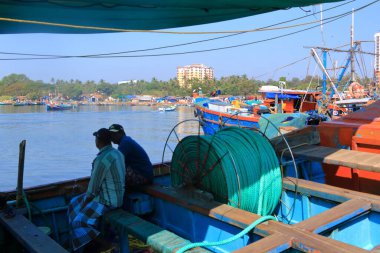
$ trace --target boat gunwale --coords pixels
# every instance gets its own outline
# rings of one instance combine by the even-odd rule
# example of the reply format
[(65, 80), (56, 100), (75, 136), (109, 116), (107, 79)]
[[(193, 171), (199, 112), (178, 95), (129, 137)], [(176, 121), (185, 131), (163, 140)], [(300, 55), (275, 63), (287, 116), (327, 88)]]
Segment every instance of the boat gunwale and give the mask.
[[(336, 250), (340, 249), (340, 252), (370, 252), (357, 247), (325, 237), (307, 229), (310, 225), (303, 226), (304, 222), (307, 223), (308, 219), (293, 225), (289, 225), (274, 221), (269, 221), (257, 226), (254, 233), (264, 237), (272, 236), (278, 234), (282, 240), (278, 240), (273, 243), (273, 248), (290, 246), (289, 247), (302, 250), (306, 247), (313, 250), (322, 250), (327, 248)], [(180, 197), (179, 191), (159, 185), (143, 186), (140, 190), (150, 195), (173, 203), (188, 209), (240, 228), (245, 228), (261, 216), (246, 211), (213, 201), (198, 200)], [(350, 206), (350, 202), (363, 203), (363, 208), (353, 209), (353, 215), (369, 211), (380, 211), (380, 196), (348, 190), (328, 185), (324, 185), (304, 180), (287, 177), (283, 179), (284, 190), (295, 192), (295, 182), (297, 182), (297, 192), (302, 195), (312, 196), (332, 201), (339, 204), (329, 210), (343, 209), (338, 206), (342, 203)], [(37, 197), (44, 198), (48, 195), (51, 197), (68, 193), (73, 193), (74, 188), (78, 192), (85, 189), (84, 186), (88, 183), (89, 177), (77, 178), (79, 179), (70, 180), (39, 186), (33, 187), (26, 189), (26, 193), (31, 200), (38, 199)], [(155, 176), (167, 175), (169, 171), (169, 164), (155, 164)], [(243, 252), (261, 247), (268, 240), (262, 241), (260, 240), (239, 250)], [(325, 216), (325, 218), (319, 220), (319, 227), (326, 226), (335, 220), (326, 222), (326, 214), (322, 213), (315, 215), (313, 219)], [(8, 193), (15, 194), (14, 191)]]
[(224, 117), (228, 118), (232, 120), (243, 120), (258, 123), (260, 116), (253, 113), (252, 112), (252, 116), (245, 116), (237, 114), (229, 114), (227, 113), (214, 111), (198, 105), (195, 105), (195, 108), (211, 114), (216, 115), (220, 117)]
[[(373, 211), (379, 211), (378, 206), (380, 202), (380, 196), (369, 194), (357, 194), (353, 191), (341, 189), (337, 187), (330, 186), (319, 194), (314, 194), (322, 189), (324, 185), (315, 183), (308, 187), (309, 181), (298, 179), (302, 186), (296, 189), (298, 193), (327, 199), (337, 203), (337, 205), (328, 210), (312, 217), (319, 222), (314, 225), (310, 225), (307, 219), (294, 225), (283, 224), (277, 221), (269, 221), (259, 225), (255, 228), (254, 233), (263, 237), (273, 236), (279, 233), (282, 240), (276, 241), (272, 241), (272, 249), (282, 248), (288, 244), (293, 248), (304, 251), (306, 246), (312, 252), (370, 252), (359, 247), (335, 240), (316, 233), (316, 231), (320, 232), (342, 223), (360, 215)], [(262, 216), (223, 204), (213, 201), (208, 201), (196, 199), (191, 199), (189, 195), (184, 193), (180, 190), (176, 190), (167, 188), (163, 188), (157, 185), (142, 188), (144, 192), (150, 195), (178, 205), (190, 210), (243, 229)], [(240, 252), (252, 252), (254, 247), (255, 252), (267, 252), (255, 250), (261, 248), (261, 244), (260, 240), (238, 250)], [(291, 185), (297, 179), (284, 177), (284, 181)], [(288, 185), (284, 188), (294, 192), (294, 187)], [(330, 214), (336, 212), (334, 218), (326, 214), (329, 210)], [(325, 251), (328, 249), (333, 251)], [(337, 188), (341, 190), (336, 191)]]

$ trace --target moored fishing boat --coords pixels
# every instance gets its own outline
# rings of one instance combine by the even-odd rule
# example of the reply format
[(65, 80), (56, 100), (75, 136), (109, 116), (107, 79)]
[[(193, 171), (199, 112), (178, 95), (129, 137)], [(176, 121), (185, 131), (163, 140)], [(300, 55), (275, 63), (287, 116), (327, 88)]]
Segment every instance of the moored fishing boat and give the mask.
[[(225, 126), (235, 125), (240, 127), (251, 128), (259, 128), (259, 122), (261, 111), (256, 113), (248, 112), (247, 108), (240, 108), (235, 107), (230, 103), (228, 103), (217, 100), (202, 99), (202, 101), (194, 103), (195, 107), (194, 116), (199, 118), (204, 124), (203, 130), (207, 134), (211, 134), (215, 131)], [(262, 109), (262, 112), (269, 112), (268, 110)]]
[(263, 100), (263, 104), (267, 106), (272, 112), (277, 113), (284, 113), (303, 112), (314, 111), (318, 109), (318, 101), (321, 97), (321, 92), (305, 90), (299, 90), (287, 89), (282, 86), (286, 84), (284, 82), (280, 82), (280, 87), (276, 86), (262, 86), (258, 92), (262, 94)]
[(73, 109), (73, 105), (69, 104), (66, 104), (63, 103), (59, 104), (46, 104), (46, 107), (47, 111), (58, 111), (69, 110)]
[(159, 107), (158, 110), (161, 111), (165, 112), (168, 111), (175, 111), (177, 107), (176, 105), (171, 105), (173, 106)]
[(26, 106), (30, 105), (30, 103), (25, 101), (23, 102), (17, 102), (12, 105), (16, 106)]
[[(282, 182), (282, 191), (281, 200), (273, 213), (277, 219), (268, 221), (257, 226), (253, 233), (244, 234), (239, 238), (226, 244), (195, 249), (202, 252), (229, 252), (238, 250), (244, 252), (288, 252), (292, 250), (303, 252), (373, 252), (380, 244), (378, 221), (380, 217), (379, 208), (380, 200), (379, 196), (334, 187), (286, 176)], [(155, 184), (142, 188), (137, 192), (129, 193), (125, 210), (117, 209), (107, 214), (103, 221), (117, 231), (119, 238), (110, 237), (118, 252), (128, 252), (128, 234), (140, 239), (156, 252), (174, 252), (190, 242), (205, 241), (209, 242), (225, 240), (239, 233), (259, 220), (261, 216), (251, 212), (215, 201), (214, 196), (208, 192), (187, 187), (171, 187), (168, 164), (155, 165)], [(26, 189), (22, 197), (27, 205), (19, 204), (20, 209), (15, 208), (16, 192), (1, 193), (3, 211), (0, 215), (0, 223), (4, 233), (0, 237), (0, 246), (7, 252), (19, 252), (23, 249), (30, 252), (67, 252), (65, 248), (69, 248), (68, 226), (65, 221), (68, 200), (87, 189), (88, 177), (62, 182)], [(367, 235), (364, 239), (358, 235)]]
[[(370, 158), (363, 158), (359, 156), (364, 152), (378, 154), (380, 153), (380, 138), (379, 134), (380, 130), (380, 100), (376, 101), (360, 110), (353, 112), (348, 115), (332, 121), (322, 123), (318, 128), (320, 136), (320, 141), (321, 145), (333, 148), (337, 148), (347, 150), (352, 150), (358, 152), (355, 157), (345, 157), (346, 160), (351, 160), (355, 164), (343, 163), (338, 163), (329, 165), (325, 165), (326, 177), (326, 182), (332, 185), (380, 195), (380, 171), (372, 166), (379, 166), (380, 162), (375, 160), (371, 161)], [(358, 168), (356, 163), (364, 163), (362, 167), (367, 168), (365, 170)]]
[[(213, 246), (203, 242), (204, 247), (195, 250), (205, 252), (293, 252), (376, 252), (379, 247), (379, 212), (380, 200), (377, 196), (306, 181), (291, 177), (271, 177), (282, 185), (275, 194), (279, 199), (266, 198), (259, 206), (266, 206), (269, 202), (273, 202), (269, 213), (277, 216), (260, 224), (250, 233), (244, 233), (259, 220), (263, 221), (261, 215), (241, 208), (242, 192), (251, 188), (239, 179), (252, 179), (235, 171), (238, 167), (229, 160), (231, 166), (223, 166), (227, 175), (235, 174), (234, 180), (237, 191), (229, 192), (239, 201), (232, 201), (227, 193), (207, 192), (207, 182), (218, 184), (227, 189), (232, 185), (217, 180), (224, 176), (213, 177), (214, 168), (221, 165), (222, 158), (229, 157), (230, 153), (226, 153), (208, 166), (204, 166), (201, 174), (188, 174), (173, 167), (169, 177), (167, 164), (156, 166), (155, 184), (128, 195), (126, 206), (128, 211), (117, 209), (107, 214), (102, 221), (119, 234), (118, 239), (110, 233), (110, 240), (117, 243), (121, 252), (128, 252), (128, 234), (135, 236), (146, 243), (157, 252), (173, 252), (190, 242), (203, 241), (222, 241), (227, 240), (227, 244), (219, 243)], [(66, 252), (69, 247), (69, 236), (66, 215), (68, 201), (73, 197), (86, 191), (89, 178), (79, 179), (26, 189), (23, 194), (22, 174), (20, 170), (18, 192), (1, 192), (0, 208), (4, 212), (0, 213), (0, 248), (6, 252)], [(147, 16), (151, 17), (152, 10), (162, 14), (172, 12), (176, 18), (171, 17), (154, 16), (158, 22), (146, 21), (131, 27), (155, 29), (187, 24), (196, 24), (250, 15), (280, 8), (298, 6), (300, 2), (286, 1), (273, 2), (265, 1), (256, 6), (254, 2), (245, 2), (233, 1), (233, 9), (215, 8), (205, 8), (205, 2), (192, 2), (189, 9), (177, 7), (189, 3), (177, 2), (172, 10), (162, 2), (165, 12), (160, 12), (160, 8), (145, 8), (150, 4), (142, 6), (142, 11), (148, 11)], [(122, 19), (115, 19), (115, 13), (119, 10), (98, 5), (87, 5), (82, 8), (69, 8), (60, 4), (39, 3), (35, 2), (32, 6), (45, 13), (51, 7), (53, 13), (60, 9), (60, 16), (54, 16), (54, 20), (44, 20), (47, 16), (32, 12), (18, 11), (17, 7), (24, 11), (25, 4), (13, 3), (12, 12), (3, 13), (19, 13), (18, 19), (25, 17), (34, 20), (60, 22), (66, 15), (71, 18), (75, 13), (82, 17), (99, 17), (99, 12), (104, 11), (110, 16), (109, 27), (117, 27), (121, 24), (130, 24)], [(293, 163), (295, 175), (299, 175), (295, 160), (289, 158), (293, 153), (288, 152), (289, 147), (281, 148), (279, 143), (272, 142), (278, 153), (278, 158), (288, 173)], [(303, 157), (295, 152), (296, 160), (300, 158), (303, 164), (317, 164), (340, 161), (338, 158), (327, 160), (313, 160), (308, 157)], [(35, 26), (43, 31), (55, 30), (65, 32), (70, 28), (66, 26), (45, 27), (40, 23)], [(190, 161), (196, 170), (207, 161), (204, 155)], [(196, 15), (187, 18), (187, 23), (178, 17), (178, 9)], [(20, 26), (13, 26), (7, 23), (2, 31), (19, 32)], [(170, 180), (176, 170), (186, 181), (181, 182)], [(255, 153), (256, 161), (264, 161), (266, 157), (265, 153)], [(93, 19), (81, 19), (89, 32), (89, 26), (93, 24)], [(245, 162), (244, 153), (240, 153), (239, 159), (235, 159), (236, 163)], [(297, 136), (292, 143), (295, 147), (303, 144)], [(204, 143), (214, 137), (210, 136), (202, 138), (194, 137)], [(137, 5), (133, 5), (129, 10), (131, 14), (136, 14)], [(371, 161), (378, 161), (377, 154), (369, 154)], [(241, 233), (241, 237), (231, 241), (230, 236)], [(121, 3), (117, 8), (130, 8), (125, 2)], [(308, 176), (310, 165), (301, 168)], [(225, 202), (216, 200), (216, 196), (222, 199), (223, 195), (228, 196)], [(257, 193), (268, 192), (266, 188), (261, 188)], [(261, 145), (267, 140), (258, 136)], [(87, 12), (88, 8), (95, 8), (95, 12)], [(348, 157), (354, 151), (346, 150)], [(175, 163), (180, 164), (180, 160), (174, 158)], [(172, 187), (170, 182), (175, 182), (176, 187)], [(259, 172), (259, 178), (266, 174)], [(191, 189), (190, 181), (195, 183)], [(130, 17), (127, 13), (121, 17)], [(226, 145), (217, 148), (223, 150)], [(322, 1), (310, 1), (314, 3)]]
[[(195, 116), (199, 118), (203, 123), (203, 129), (206, 134), (211, 134), (216, 130), (220, 129), (227, 126), (236, 126), (244, 128), (256, 128), (266, 132), (268, 127), (268, 120), (272, 122), (285, 133), (292, 130), (301, 128), (309, 124), (317, 124), (323, 119), (316, 113), (310, 113), (316, 111), (317, 107), (317, 98), (320, 94), (320, 92), (298, 90), (284, 89), (274, 86), (263, 86), (258, 90), (262, 95), (263, 100), (254, 100), (240, 103), (237, 99), (230, 103), (221, 101), (217, 99), (200, 99), (195, 104)], [(267, 137), (275, 137), (278, 133), (270, 126), (272, 134)], [(250, 106), (247, 102), (251, 102)], [(308, 111), (310, 114), (306, 114)]]

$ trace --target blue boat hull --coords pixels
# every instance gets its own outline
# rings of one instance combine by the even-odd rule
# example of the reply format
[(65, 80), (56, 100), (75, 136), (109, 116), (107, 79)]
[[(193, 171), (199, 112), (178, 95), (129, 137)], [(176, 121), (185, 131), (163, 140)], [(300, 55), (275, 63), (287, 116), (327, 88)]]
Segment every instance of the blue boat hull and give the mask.
[(63, 105), (65, 106), (57, 105), (53, 106), (49, 105), (46, 105), (47, 110), (50, 111), (55, 111), (70, 110), (72, 109), (72, 106)]
[(259, 129), (259, 124), (258, 122), (260, 117), (252, 115), (253, 116), (245, 116), (222, 113), (206, 109), (199, 106), (195, 106), (195, 113), (194, 111), (195, 116), (199, 118), (202, 123), (202, 128), (205, 134), (210, 135), (214, 134), (217, 131), (227, 126), (236, 126), (244, 128), (250, 128)]
[[(238, 250), (257, 252), (354, 252), (364, 253), (380, 245), (380, 196), (356, 192), (289, 177), (283, 179), (283, 193), (279, 204), (274, 214), (279, 221), (270, 221), (257, 226), (253, 233), (249, 233), (230, 243), (223, 245), (207, 247), (210, 252), (230, 252)], [(206, 193), (194, 190), (176, 189), (170, 187), (170, 178), (166, 173), (165, 166), (156, 166), (156, 174), (163, 174), (155, 178), (155, 185), (145, 187), (142, 191), (130, 194), (127, 200), (127, 208), (132, 215), (144, 217), (146, 222), (162, 228), (161, 230), (170, 231), (180, 237), (193, 242), (204, 241), (219, 241), (237, 234), (260, 216), (246, 211), (213, 201)], [(25, 190), (32, 207), (31, 212), (33, 223), (43, 227), (51, 227), (51, 237), (67, 248), (69, 241), (68, 225), (66, 215), (68, 199), (84, 191), (89, 178), (85, 178)], [(144, 226), (132, 225), (125, 230), (140, 237), (143, 241), (147, 242), (149, 238), (143, 238)], [(173, 242), (167, 242), (166, 248), (157, 251), (172, 252), (182, 246)], [(2, 240), (0, 232), (0, 248), (8, 249), (10, 241)], [(1, 216), (1, 229), (10, 230), (6, 225), (10, 221)], [(158, 235), (158, 241), (165, 244), (166, 237)], [(119, 242), (121, 247), (127, 242), (121, 238)], [(26, 248), (25, 243), (21, 243), (22, 247)], [(122, 233), (121, 237), (126, 235)]]

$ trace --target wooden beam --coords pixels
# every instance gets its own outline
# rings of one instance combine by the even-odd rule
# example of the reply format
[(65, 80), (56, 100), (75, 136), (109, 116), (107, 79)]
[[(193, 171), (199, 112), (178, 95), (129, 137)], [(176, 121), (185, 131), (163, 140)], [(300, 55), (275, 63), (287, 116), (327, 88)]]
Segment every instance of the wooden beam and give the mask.
[[(371, 153), (352, 150), (348, 150), (328, 147), (311, 145), (302, 145), (304, 146), (293, 148), (292, 151), (293, 155), (298, 158), (302, 158), (308, 160), (322, 162), (326, 164), (345, 166), (351, 168), (374, 172), (380, 172), (380, 154)], [(287, 151), (283, 154), (289, 156), (289, 152)]]
[(318, 215), (312, 217), (295, 225), (294, 227), (305, 230), (315, 233), (321, 233), (352, 218), (369, 211), (371, 208), (371, 203), (367, 201), (360, 199), (352, 199), (328, 210)]
[[(341, 207), (337, 206), (334, 210), (327, 213), (324, 212), (312, 218), (311, 222), (305, 222), (298, 227), (297, 225), (287, 225), (279, 222), (273, 221), (264, 222), (256, 227), (254, 233), (264, 237), (272, 237), (274, 234), (279, 239), (278, 243), (272, 240), (264, 238), (257, 242), (238, 250), (241, 252), (245, 251), (255, 252), (265, 252), (264, 248), (276, 252), (277, 247), (288, 247), (286, 242), (292, 241), (292, 248), (308, 252), (330, 252), (353, 253), (368, 253), (368, 251), (352, 245), (341, 242), (316, 234), (309, 230), (314, 230), (324, 226), (329, 227), (342, 216), (345, 220), (371, 209), (371, 204), (373, 200), (362, 199), (350, 193), (354, 191), (333, 193), (338, 189), (343, 191), (347, 191), (336, 187), (329, 186), (327, 190), (331, 192), (323, 194), (334, 196), (335, 195), (348, 202)], [(179, 190), (168, 187), (164, 188), (157, 186), (150, 186), (144, 189), (144, 190), (153, 196), (158, 197), (210, 217), (241, 228), (245, 228), (259, 218), (260, 216), (246, 211), (213, 201), (206, 201), (197, 199), (193, 199)], [(306, 181), (299, 179), (300, 189), (311, 183), (313, 187), (320, 189), (323, 185)], [(379, 199), (380, 197), (369, 194), (365, 195)], [(259, 250), (253, 251), (250, 247)], [(314, 220), (315, 225), (311, 224)], [(352, 202), (349, 198), (353, 198)], [(345, 211), (346, 207), (349, 210)], [(338, 213), (334, 214), (335, 210)], [(341, 194), (345, 197), (339, 196)]]
[(315, 252), (344, 253), (368, 253), (368, 251), (352, 245), (335, 240), (330, 238), (315, 234), (309, 232), (296, 229), (292, 229), (292, 234), (294, 237), (292, 241), (292, 248), (300, 250), (304, 252)]
[(17, 214), (11, 218), (7, 218), (2, 212), (0, 215), (0, 222), (11, 234), (28, 252), (35, 253), (69, 253), (65, 249), (56, 242), (54, 240), (44, 233), (22, 215)]
[(372, 194), (359, 192), (333, 186), (327, 185), (305, 180), (292, 178), (293, 177), (287, 177), (283, 179), (283, 188), (288, 189), (286, 190), (294, 191), (295, 183), (297, 183), (297, 191), (303, 194), (309, 195), (317, 197), (326, 199), (337, 202), (344, 202), (351, 199), (355, 199), (359, 198), (369, 202), (372, 204), (371, 210), (380, 212), (380, 196)]
[(290, 248), (292, 244), (292, 238), (289, 236), (285, 235), (281, 233), (277, 233), (272, 235), (271, 235), (261, 239), (260, 240), (238, 250), (234, 251), (234, 253), (252, 253), (252, 252), (256, 253), (277, 252), (281, 252), (286, 250)]
[[(301, 145), (310, 145), (319, 144), (320, 142), (320, 138), (319, 133), (316, 128), (315, 126), (307, 126), (307, 127), (297, 130), (288, 133), (284, 135), (288, 143), (291, 148)], [(279, 136), (270, 140), (270, 141), (275, 148), (276, 152), (280, 153), (288, 148), (282, 137), (283, 136)]]
[(371, 253), (380, 253), (380, 245), (377, 245), (377, 246), (373, 248), (370, 252)]

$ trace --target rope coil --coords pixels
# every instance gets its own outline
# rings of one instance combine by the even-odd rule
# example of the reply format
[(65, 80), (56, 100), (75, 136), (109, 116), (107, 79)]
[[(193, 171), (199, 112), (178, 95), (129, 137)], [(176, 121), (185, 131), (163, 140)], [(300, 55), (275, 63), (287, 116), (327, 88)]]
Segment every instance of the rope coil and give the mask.
[(171, 166), (171, 175), (172, 185), (176, 187), (189, 184), (213, 194), (216, 201), (228, 204), (235, 207), (261, 215), (271, 214), (277, 205), (281, 194), (282, 184), (280, 166), (276, 155), (269, 141), (259, 133), (246, 129), (234, 127), (227, 127), (210, 136), (190, 136), (186, 137), (180, 141), (174, 151)]

